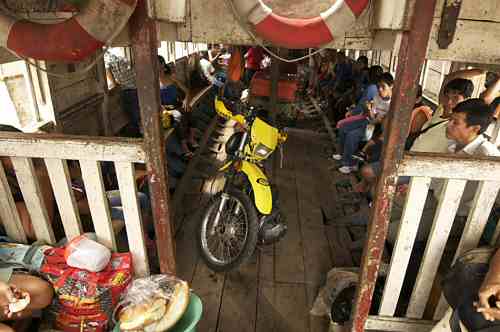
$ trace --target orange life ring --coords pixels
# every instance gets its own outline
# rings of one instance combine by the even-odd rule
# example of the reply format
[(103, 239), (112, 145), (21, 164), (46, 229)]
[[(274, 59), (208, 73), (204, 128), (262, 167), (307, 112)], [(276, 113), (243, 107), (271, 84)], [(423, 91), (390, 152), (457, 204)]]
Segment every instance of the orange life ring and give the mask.
[(368, 8), (369, 0), (339, 0), (327, 10), (317, 17), (309, 19), (293, 19), (280, 16), (273, 13), (271, 8), (267, 6), (260, 0), (231, 0), (240, 16), (253, 25), (256, 32), (260, 37), (278, 46), (295, 49), (304, 48), (315, 48), (330, 43), (336, 38), (343, 37), (345, 32), (352, 28), (359, 16)]
[(7, 48), (20, 56), (40, 60), (71, 62), (80, 61), (91, 55), (99, 48), (103, 46), (123, 29), (136, 7), (137, 0), (89, 0), (85, 6), (77, 15), (63, 22), (55, 24), (43, 24), (35, 23), (24, 20), (17, 20), (11, 17), (0, 14), (0, 45)]

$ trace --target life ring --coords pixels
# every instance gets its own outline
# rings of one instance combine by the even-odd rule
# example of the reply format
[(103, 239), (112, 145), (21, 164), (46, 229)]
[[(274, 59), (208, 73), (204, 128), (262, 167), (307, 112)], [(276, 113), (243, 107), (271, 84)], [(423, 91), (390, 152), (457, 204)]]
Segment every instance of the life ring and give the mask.
[(280, 16), (273, 13), (271, 8), (267, 6), (260, 0), (232, 0), (239, 15), (253, 25), (256, 33), (262, 38), (278, 46), (295, 49), (306, 48), (313, 48), (321, 46), (331, 42), (336, 38), (343, 37), (345, 32), (353, 26), (359, 16), (368, 8), (369, 0), (339, 0), (327, 10), (322, 13), (317, 17), (308, 19), (293, 19)]
[(77, 15), (63, 22), (52, 24), (43, 24), (19, 20), (0, 13), (0, 45), (23, 57), (41, 60), (69, 62), (81, 61), (91, 55), (121, 32), (135, 9), (138, 0), (89, 0)]

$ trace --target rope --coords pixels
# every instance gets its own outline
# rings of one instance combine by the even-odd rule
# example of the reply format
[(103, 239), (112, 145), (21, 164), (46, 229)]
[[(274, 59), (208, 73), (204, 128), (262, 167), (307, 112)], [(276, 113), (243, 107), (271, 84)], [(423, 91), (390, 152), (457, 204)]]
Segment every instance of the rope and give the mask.
[(315, 55), (328, 48), (327, 46), (323, 46), (314, 52), (308, 55), (293, 59), (286, 59), (278, 55), (272, 51), (264, 45), (260, 38), (259, 38), (249, 29), (247, 25), (239, 14), (232, 0), (224, 0), (230, 7), (232, 11), (234, 16), (241, 27), (254, 41), (274, 58), (287, 63), (292, 63), (301, 61), (310, 58)]
[(71, 73), (63, 74), (52, 72), (44, 68), (27, 58), (19, 55), (11, 51), (11, 53), (15, 55), (19, 58), (23, 60), (30, 65), (41, 71), (45, 72), (47, 75), (59, 78), (71, 78), (85, 74), (94, 68), (97, 64), (104, 56), (108, 48), (106, 47), (91, 63), (81, 70), (77, 71)]

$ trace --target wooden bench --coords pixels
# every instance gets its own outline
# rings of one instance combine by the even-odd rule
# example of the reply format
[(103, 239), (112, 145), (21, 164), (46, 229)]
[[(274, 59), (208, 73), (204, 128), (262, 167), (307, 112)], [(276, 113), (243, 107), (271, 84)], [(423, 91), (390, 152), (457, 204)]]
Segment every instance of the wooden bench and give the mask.
[[(407, 154), (398, 169), (398, 175), (411, 177), (410, 183), (395, 245), (393, 249), (392, 256), (378, 315), (369, 317), (365, 329), (370, 330), (399, 331), (429, 331), (437, 320), (441, 319), (448, 306), (442, 294), (434, 312), (433, 320), (423, 320), (424, 316), (438, 272), (467, 181), (478, 181), (479, 184), (462, 233), (458, 245), (453, 253), (453, 261), (466, 251), (477, 247), (500, 190), (500, 182), (498, 176), (500, 172), (500, 163), (498, 158), (461, 158), (457, 156), (440, 156), (432, 154)], [(407, 276), (409, 263), (423, 211), (431, 180), (436, 178), (443, 180), (444, 185), (434, 217), (432, 226), (406, 311), (403, 318), (394, 317), (401, 295), (404, 280)], [(491, 242), (492, 246), (497, 243), (500, 232), (499, 224)]]

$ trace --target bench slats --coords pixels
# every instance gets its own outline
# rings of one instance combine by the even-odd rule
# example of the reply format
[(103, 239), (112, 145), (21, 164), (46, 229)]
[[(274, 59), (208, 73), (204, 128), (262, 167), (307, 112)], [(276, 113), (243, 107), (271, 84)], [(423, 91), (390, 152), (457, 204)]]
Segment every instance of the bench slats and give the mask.
[(27, 239), (13, 198), (2, 163), (0, 161), (0, 192), (5, 193), (0, 196), (0, 217), (2, 221), (4, 227), (8, 236), (14, 240), (22, 243), (26, 243)]
[(71, 180), (66, 160), (48, 158), (44, 160), (48, 170), (49, 176), (53, 189), (66, 236), (69, 241), (78, 236), (83, 232), (80, 218), (71, 184)]
[(21, 157), (11, 157), (18, 181), (33, 227), (37, 240), (43, 241), (49, 244), (53, 244), (56, 242), (51, 223), (48, 215), (46, 206), (32, 159)]
[(413, 290), (406, 315), (409, 318), (421, 319), (423, 316), (425, 309), (433, 284), (453, 223), (466, 184), (466, 180), (445, 180), (443, 191), (440, 198), (430, 235), (425, 251), (422, 262)]
[(144, 163), (145, 159), (145, 153), (142, 144), (142, 140), (134, 139), (99, 137), (76, 136), (48, 134), (36, 134), (4, 133), (0, 132), (0, 155), (5, 156), (40, 158), (52, 158), (78, 160), (111, 161), (126, 161)]
[(409, 189), (399, 227), (397, 240), (393, 251), (389, 270), (380, 307), (379, 314), (383, 316), (390, 316), (394, 315), (404, 279), (420, 221), (431, 181), (430, 177), (413, 177), (410, 182)]
[(100, 162), (91, 160), (80, 160), (81, 171), (86, 191), (89, 206), (95, 231), (99, 242), (114, 251), (116, 251), (116, 243), (111, 221), (109, 206), (104, 186), (102, 174), (100, 166)]
[[(465, 228), (455, 254), (454, 261), (463, 253), (476, 247), (477, 246), (482, 235), (490, 213), (494, 204), (500, 188), (500, 182), (496, 181), (480, 181), (479, 185), (473, 201), (472, 207), (469, 213)], [(442, 295), (440, 301), (436, 309), (434, 318), (437, 320), (441, 319), (445, 312), (448, 305)]]
[(136, 186), (134, 172), (134, 168), (132, 163), (122, 162), (116, 162), (115, 167), (116, 173), (120, 189), (121, 201), (122, 201), (129, 247), (133, 257), (134, 267), (136, 276), (141, 277), (149, 275), (149, 267), (144, 235), (140, 207), (138, 203)]

